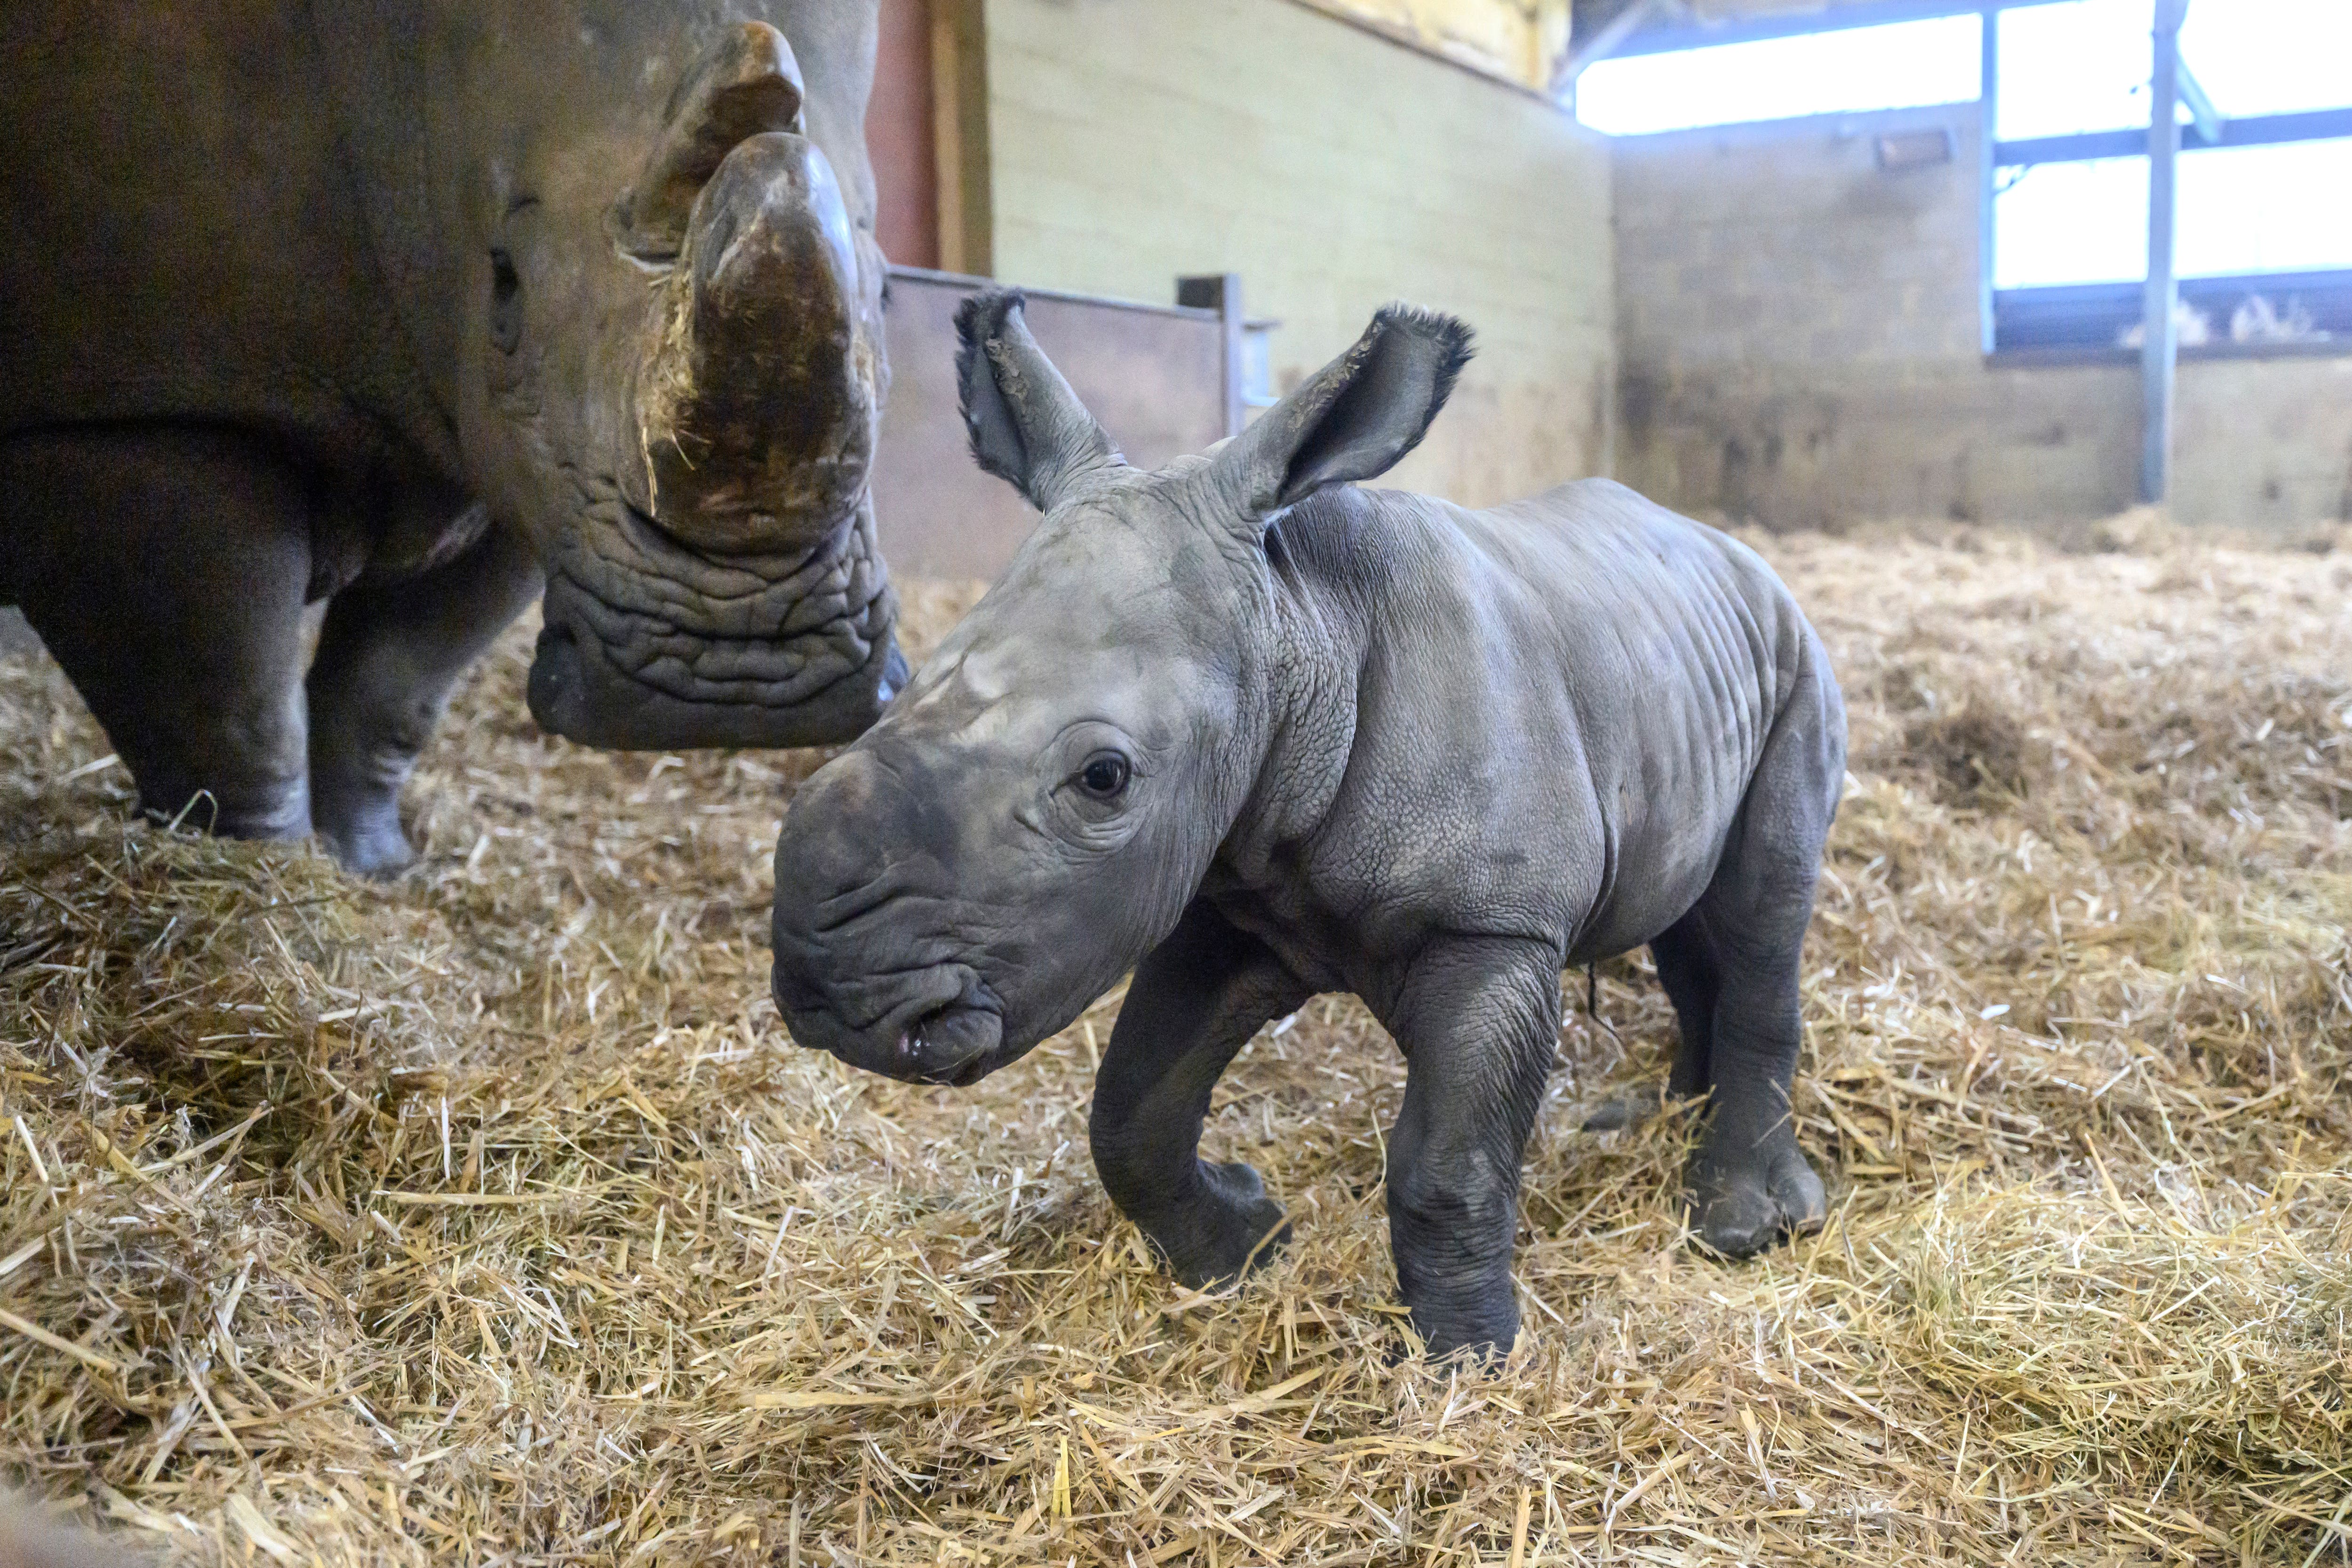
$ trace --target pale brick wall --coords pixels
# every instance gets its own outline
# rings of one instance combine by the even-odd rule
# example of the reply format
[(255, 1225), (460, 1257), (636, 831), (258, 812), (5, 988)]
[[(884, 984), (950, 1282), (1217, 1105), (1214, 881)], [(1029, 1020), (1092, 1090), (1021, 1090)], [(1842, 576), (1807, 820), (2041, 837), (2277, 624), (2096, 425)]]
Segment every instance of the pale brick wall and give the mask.
[[(1988, 364), (1979, 350), (1976, 111), (1972, 105), (1630, 138), (1615, 144), (1622, 413), (1619, 474), (1671, 506), (1791, 528), (1903, 517), (2058, 523), (2114, 514), (2137, 497), (2140, 386), (2136, 366)], [(2173, 511), (2185, 522), (2286, 529), (2352, 515), (2352, 358), (2185, 361), (2179, 379)], [(1875, 134), (1939, 125), (1951, 129), (1957, 155), (1948, 165), (1891, 174), (1875, 165)]]
[(1168, 301), (1178, 274), (1239, 271), (1250, 312), (1281, 318), (1272, 348), (1278, 391), (1348, 346), (1380, 303), (1398, 298), (1461, 313), (1478, 331), (1481, 349), (1447, 412), (1393, 481), (1483, 505), (1604, 468), (1614, 343), (1607, 144), (1536, 99), (1287, 0), (987, 0), (994, 271), (1005, 281)]

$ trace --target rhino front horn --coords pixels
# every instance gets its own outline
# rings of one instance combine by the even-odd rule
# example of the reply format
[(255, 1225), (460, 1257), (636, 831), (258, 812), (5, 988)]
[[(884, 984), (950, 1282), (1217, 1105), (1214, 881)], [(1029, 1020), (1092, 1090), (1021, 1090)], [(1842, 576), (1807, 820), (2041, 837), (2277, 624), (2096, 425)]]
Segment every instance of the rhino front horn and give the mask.
[(764, 22), (748, 21), (724, 32), (691, 63), (666, 107), (662, 133), (635, 181), (614, 206), (614, 221), (621, 248), (645, 261), (668, 261), (679, 254), (697, 196), (734, 147), (764, 131), (803, 131), (804, 85), (793, 51), (781, 31)]
[(642, 494), (628, 497), (674, 537), (718, 554), (782, 553), (815, 549), (847, 525), (867, 484), (884, 371), (862, 322), (857, 243), (833, 168), (814, 143), (798, 135), (775, 131), (744, 141), (728, 155), (697, 198), (678, 262), (664, 286), (654, 340), (641, 370), (636, 399)]

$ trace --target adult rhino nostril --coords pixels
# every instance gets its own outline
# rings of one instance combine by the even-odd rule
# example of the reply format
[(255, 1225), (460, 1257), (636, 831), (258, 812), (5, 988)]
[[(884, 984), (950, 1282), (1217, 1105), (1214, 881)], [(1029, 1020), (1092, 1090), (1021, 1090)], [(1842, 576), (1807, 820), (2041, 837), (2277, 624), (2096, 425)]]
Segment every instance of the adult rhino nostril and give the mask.
[(583, 653), (574, 629), (560, 619), (549, 619), (539, 634), (527, 680), (527, 706), (540, 727), (556, 735), (575, 734), (585, 719), (583, 698), (585, 677)]
[(899, 691), (903, 690), (910, 678), (911, 674), (908, 662), (894, 635), (887, 658), (882, 678), (877, 692), (877, 702), (886, 705), (894, 699)]

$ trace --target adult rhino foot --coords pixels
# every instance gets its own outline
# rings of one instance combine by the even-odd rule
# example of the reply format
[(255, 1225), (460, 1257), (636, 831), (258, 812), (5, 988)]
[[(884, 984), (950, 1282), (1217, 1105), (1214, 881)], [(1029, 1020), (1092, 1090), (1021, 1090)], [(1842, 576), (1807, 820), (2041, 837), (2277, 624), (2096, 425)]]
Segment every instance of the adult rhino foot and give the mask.
[[(1517, 1342), (1520, 1320), (1516, 1301), (1507, 1287), (1487, 1300), (1436, 1306), (1429, 1303), (1408, 1303), (1414, 1332), (1429, 1362), (1439, 1363), (1466, 1351), (1475, 1369), (1490, 1373), (1499, 1368)], [(1402, 1345), (1390, 1353), (1389, 1364), (1399, 1364), (1409, 1354)]]
[(1723, 1140), (1712, 1137), (1694, 1161), (1688, 1179), (1695, 1236), (1703, 1248), (1735, 1260), (1751, 1256), (1788, 1236), (1819, 1231), (1826, 1218), (1824, 1186), (1796, 1145), (1793, 1134), (1784, 1132), (1727, 1157), (1713, 1146)]
[(414, 863), (417, 855), (400, 823), (396, 795), (389, 800), (313, 799), (312, 810), (314, 829), (330, 855), (348, 873), (377, 880), (389, 880)]
[(1231, 1281), (1265, 1266), (1289, 1240), (1291, 1232), (1283, 1208), (1266, 1195), (1260, 1175), (1245, 1164), (1218, 1164), (1203, 1161), (1199, 1164), (1201, 1186), (1181, 1206), (1143, 1226), (1147, 1234), (1180, 1283), (1196, 1290)]
[(152, 822), (228, 839), (258, 840), (299, 840), (310, 831), (310, 803), (299, 779), (292, 782), (274, 781), (246, 788), (175, 783), (151, 789), (142, 782), (140, 810)]

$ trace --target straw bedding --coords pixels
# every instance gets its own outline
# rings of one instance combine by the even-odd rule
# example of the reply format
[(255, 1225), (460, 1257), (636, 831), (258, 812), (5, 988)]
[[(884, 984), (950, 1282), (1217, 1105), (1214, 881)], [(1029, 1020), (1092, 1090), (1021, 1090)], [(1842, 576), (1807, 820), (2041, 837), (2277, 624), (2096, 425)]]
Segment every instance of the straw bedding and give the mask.
[[(520, 701), (529, 639), (518, 632), (465, 687), (411, 794), (426, 864), (392, 886), (359, 885), (304, 851), (215, 843), (129, 823), (126, 780), (66, 685), (35, 654), (0, 670), (0, 1469), (37, 1498), (189, 1562), (902, 1563), (2247, 1563), (2336, 1561), (2352, 1541), (2352, 1412), (2347, 1396), (2352, 1229), (2352, 569), (2338, 557), (2157, 544), (2095, 556), (1966, 533), (1767, 544), (1828, 638), (1853, 707), (1853, 761), (1805, 968), (1809, 1040), (1795, 1107), (1835, 1209), (1822, 1235), (1738, 1266), (1690, 1251), (1674, 1195), (1691, 1126), (1675, 1111), (1625, 1132), (1580, 1131), (1592, 1108), (1663, 1079), (1672, 1019), (1639, 956), (1602, 967), (1594, 1019), (1580, 977), (1528, 1176), (1519, 1266), (1528, 1334), (1496, 1375), (1425, 1364), (1393, 1304), (1380, 1172), (1402, 1076), (1391, 1045), (1353, 1001), (1322, 998), (1253, 1042), (1222, 1089), (1208, 1146), (1260, 1166), (1297, 1221), (1298, 1247), (1229, 1299), (1199, 1299), (1162, 1278), (1098, 1190), (1084, 1149), (1088, 1075), (1117, 997), (1022, 1064), (965, 1092), (894, 1085), (792, 1048), (764, 998), (768, 849), (803, 755), (597, 756), (536, 735)], [(970, 593), (938, 586), (913, 594), (916, 632), (936, 635)]]

